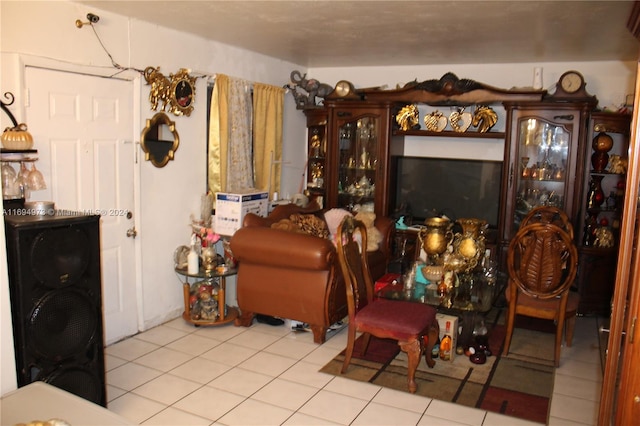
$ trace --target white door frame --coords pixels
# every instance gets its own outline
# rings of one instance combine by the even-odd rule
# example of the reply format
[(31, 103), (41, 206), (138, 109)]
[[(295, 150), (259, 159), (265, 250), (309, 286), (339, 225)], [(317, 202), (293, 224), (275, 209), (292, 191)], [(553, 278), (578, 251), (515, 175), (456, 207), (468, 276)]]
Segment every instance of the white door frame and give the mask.
[[(36, 67), (61, 72), (75, 73), (100, 77), (107, 77), (114, 74), (115, 69), (106, 69), (102, 67), (95, 67), (72, 64), (62, 64), (57, 61), (45, 58), (18, 55), (15, 67), (16, 73), (15, 78), (16, 86), (21, 89), (19, 93), (14, 93), (15, 99), (13, 109), (19, 109), (19, 114), (14, 113), (18, 121), (26, 115), (25, 108), (28, 104), (26, 81), (26, 67)], [(134, 145), (133, 178), (134, 218), (133, 222), (136, 230), (142, 229), (140, 222), (141, 200), (141, 168), (140, 137), (142, 129), (141, 121), (142, 89), (142, 76), (138, 73), (122, 74), (121, 80), (132, 81), (132, 102), (133, 118), (131, 140)], [(140, 239), (142, 235), (138, 234), (134, 240), (135, 268), (134, 272), (136, 297), (137, 323), (138, 332), (143, 331), (144, 319), (142, 265), (142, 253)]]

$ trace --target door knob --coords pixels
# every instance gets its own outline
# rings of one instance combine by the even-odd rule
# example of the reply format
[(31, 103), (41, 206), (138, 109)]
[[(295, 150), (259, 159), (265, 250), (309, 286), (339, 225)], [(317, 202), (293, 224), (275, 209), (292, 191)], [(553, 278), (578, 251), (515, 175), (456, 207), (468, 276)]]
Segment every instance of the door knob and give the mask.
[(126, 231), (126, 236), (128, 237), (135, 238), (137, 235), (137, 231), (134, 226)]

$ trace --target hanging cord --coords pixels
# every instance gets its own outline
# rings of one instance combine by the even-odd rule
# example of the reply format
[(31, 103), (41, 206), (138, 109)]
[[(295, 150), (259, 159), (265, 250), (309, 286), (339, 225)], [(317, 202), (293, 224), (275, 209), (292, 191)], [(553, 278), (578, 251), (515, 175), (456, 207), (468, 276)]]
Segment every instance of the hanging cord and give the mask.
[(144, 75), (144, 71), (133, 67), (125, 67), (116, 62), (113, 57), (107, 49), (102, 41), (95, 28), (92, 24), (90, 26), (93, 32), (96, 37), (102, 48), (109, 58), (113, 67), (120, 70), (120, 71), (133, 70), (143, 75)]

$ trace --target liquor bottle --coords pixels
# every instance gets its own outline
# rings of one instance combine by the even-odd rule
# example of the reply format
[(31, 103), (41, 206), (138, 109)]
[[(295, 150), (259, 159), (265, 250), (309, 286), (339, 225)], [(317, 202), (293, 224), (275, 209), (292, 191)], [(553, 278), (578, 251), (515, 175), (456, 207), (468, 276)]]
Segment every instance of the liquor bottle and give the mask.
[(440, 341), (439, 336), (433, 347), (431, 355), (433, 360), (433, 358), (437, 358), (439, 357), (440, 345)]
[(450, 321), (446, 321), (446, 328), (445, 333), (440, 343), (440, 359), (447, 361), (451, 359), (452, 344), (451, 329), (451, 325)]

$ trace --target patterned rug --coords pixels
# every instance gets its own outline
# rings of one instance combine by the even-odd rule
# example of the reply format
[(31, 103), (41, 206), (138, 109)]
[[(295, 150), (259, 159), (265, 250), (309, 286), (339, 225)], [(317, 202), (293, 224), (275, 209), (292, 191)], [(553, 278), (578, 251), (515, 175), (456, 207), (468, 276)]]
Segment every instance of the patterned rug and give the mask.
[[(553, 364), (554, 329), (552, 324), (517, 319), (509, 356), (501, 356), (505, 333), (503, 310), (493, 310), (487, 316), (490, 326), (489, 347), (493, 354), (483, 365), (472, 364), (466, 355), (456, 355), (452, 362), (437, 360), (434, 368), (429, 370), (422, 356), (416, 375), (418, 386), (417, 395), (455, 403), (546, 424), (553, 390), (555, 370)], [(361, 341), (360, 337), (356, 342), (353, 358), (345, 377), (407, 392), (407, 355), (400, 351), (395, 341), (372, 338), (366, 355), (362, 357), (360, 353)], [(339, 376), (344, 358), (344, 350), (319, 371)]]

